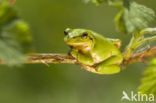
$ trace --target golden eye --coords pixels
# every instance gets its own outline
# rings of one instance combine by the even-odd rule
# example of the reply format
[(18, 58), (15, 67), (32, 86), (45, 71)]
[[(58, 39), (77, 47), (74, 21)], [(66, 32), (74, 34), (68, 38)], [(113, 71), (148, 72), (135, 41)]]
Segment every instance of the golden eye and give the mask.
[(88, 37), (88, 33), (86, 32), (84, 32), (81, 37), (85, 39), (86, 38)]

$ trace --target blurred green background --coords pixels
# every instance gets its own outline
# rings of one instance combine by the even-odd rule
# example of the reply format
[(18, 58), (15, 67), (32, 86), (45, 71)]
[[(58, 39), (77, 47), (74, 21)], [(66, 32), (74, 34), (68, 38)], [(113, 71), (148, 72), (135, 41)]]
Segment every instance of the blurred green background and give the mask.
[[(137, 92), (137, 87), (139, 86), (143, 71), (147, 65), (138, 63), (129, 66), (126, 70), (118, 74), (112, 75), (99, 75), (88, 72), (82, 69), (78, 65), (64, 64), (52, 64), (48, 67), (42, 64), (26, 65), (23, 67), (14, 68), (10, 68), (5, 66), (0, 66), (0, 103), (121, 103), (122, 91), (125, 90), (129, 95), (131, 91)], [(102, 34), (107, 37), (118, 38), (123, 41), (123, 48), (129, 41), (131, 35), (126, 35), (116, 32), (113, 19), (118, 11), (116, 8), (107, 6), (106, 5), (98, 7), (90, 3), (86, 4), (81, 0), (17, 0), (16, 5), (19, 10), (20, 14), (24, 20), (28, 22), (31, 28), (34, 40), (34, 45), (36, 48), (36, 52), (41, 53), (68, 53), (69, 47), (64, 43), (63, 39), (64, 35), (63, 32), (67, 27), (76, 28), (84, 28), (93, 30)], [(154, 9), (156, 11), (156, 0), (136, 0), (139, 2)], [(122, 103), (128, 103), (126, 100)], [(156, 24), (156, 20), (154, 23)]]

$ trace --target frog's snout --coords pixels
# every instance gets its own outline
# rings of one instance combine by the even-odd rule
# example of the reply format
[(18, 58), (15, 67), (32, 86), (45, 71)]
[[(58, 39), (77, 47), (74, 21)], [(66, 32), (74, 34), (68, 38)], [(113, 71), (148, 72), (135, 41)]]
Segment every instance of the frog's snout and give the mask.
[(64, 34), (67, 35), (68, 35), (71, 30), (70, 28), (66, 28), (68, 29), (64, 30)]

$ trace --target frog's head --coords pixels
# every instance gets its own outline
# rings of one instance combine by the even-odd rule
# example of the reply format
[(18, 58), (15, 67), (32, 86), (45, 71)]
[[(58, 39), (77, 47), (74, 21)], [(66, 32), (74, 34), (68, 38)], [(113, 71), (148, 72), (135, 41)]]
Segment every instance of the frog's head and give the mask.
[(80, 49), (84, 49), (87, 48), (85, 49), (89, 48), (88, 49), (92, 46), (93, 40), (93, 35), (91, 31), (90, 30), (80, 29), (73, 29), (67, 28), (64, 32), (65, 35), (64, 40), (67, 44), (73, 47)]

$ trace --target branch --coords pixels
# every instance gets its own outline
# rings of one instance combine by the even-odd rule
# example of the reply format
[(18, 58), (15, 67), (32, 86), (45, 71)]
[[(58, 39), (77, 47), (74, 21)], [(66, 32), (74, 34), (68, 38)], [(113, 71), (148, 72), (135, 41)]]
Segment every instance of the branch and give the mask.
[[(36, 54), (33, 54), (29, 55), (27, 61), (26, 59), (25, 64), (31, 64), (44, 63), (45, 64), (56, 63), (54, 64), (61, 63), (76, 64), (78, 63), (77, 60), (76, 60), (71, 56), (64, 54), (53, 54), (49, 53), (48, 55), (48, 53), (46, 54), (42, 53), (44, 54), (38, 54), (40, 53)], [(0, 64), (6, 64), (4, 62), (0, 61)]]
[[(59, 63), (66, 64), (64, 63), (69, 64), (81, 64), (79, 65), (84, 66), (83, 64), (79, 63), (76, 59), (69, 55), (65, 54), (60, 54), (44, 53), (35, 53), (37, 54), (32, 54), (28, 56), (28, 58), (25, 62), (25, 64), (37, 64), (42, 63), (47, 65), (48, 64), (52, 64), (50, 63), (57, 64), (61, 64)], [(124, 59), (123, 64), (126, 65), (127, 65), (138, 62), (146, 62), (155, 57), (156, 57), (156, 47), (152, 47), (154, 48), (151, 48), (142, 52), (132, 55), (128, 60)], [(6, 64), (2, 61), (0, 61), (0, 64)]]

